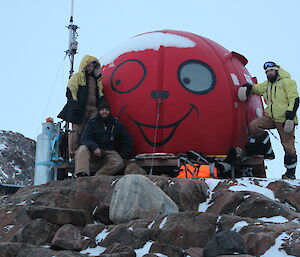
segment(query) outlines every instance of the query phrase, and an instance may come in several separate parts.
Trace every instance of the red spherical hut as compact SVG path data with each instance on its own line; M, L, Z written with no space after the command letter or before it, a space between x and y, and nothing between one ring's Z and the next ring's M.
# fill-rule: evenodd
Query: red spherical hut
M123 123L133 137L134 143L134 154L151 153L155 146L155 152L162 152L175 154L192 150L210 155L223 155L232 147L243 147L248 138L248 125L250 121L263 114L263 106L259 96L251 96L244 104L237 99L237 89L246 82L252 82L251 76L245 67L248 59L237 53L228 51L220 45L204 37L188 32L169 30L161 30L142 34L131 38L101 58L104 90L105 97L111 105L113 114Z

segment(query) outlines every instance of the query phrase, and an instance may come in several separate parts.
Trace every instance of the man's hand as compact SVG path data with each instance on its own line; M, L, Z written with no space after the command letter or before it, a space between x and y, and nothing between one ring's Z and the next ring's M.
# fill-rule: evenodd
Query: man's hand
M94 155L98 157L102 157L101 156L102 153L100 148L96 148L94 151Z
M283 127L284 125L284 132L288 134L288 133L292 132L295 126L293 119L294 119L295 115L292 111L286 111L286 122L285 120Z
M253 85L249 83L246 83L241 86L246 88L246 92L247 96L250 95Z
M247 83L243 85L238 89L238 99L243 102L247 100L247 96L251 93L252 87L252 85L248 83Z
M295 126L294 121L289 119L285 121L284 126L284 132L287 134L291 133L293 130Z

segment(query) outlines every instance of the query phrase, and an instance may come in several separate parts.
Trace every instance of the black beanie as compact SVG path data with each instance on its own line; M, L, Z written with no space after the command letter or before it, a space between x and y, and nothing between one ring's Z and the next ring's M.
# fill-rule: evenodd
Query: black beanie
M111 108L109 104L104 100L102 102L101 100L100 106L99 104L98 110L105 109L103 108L110 110Z

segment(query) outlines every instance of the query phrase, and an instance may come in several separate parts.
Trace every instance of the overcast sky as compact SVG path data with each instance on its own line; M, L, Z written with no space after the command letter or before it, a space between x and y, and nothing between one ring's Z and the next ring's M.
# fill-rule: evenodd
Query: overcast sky
M283 2L278 0L268 1L255 0L251 1L241 1L237 0L217 1L188 0L182 1L172 0L154 0L150 1L128 0L103 1L99 0L75 0L74 17L74 23L81 27L78 31L79 51L75 58L75 71L81 59L86 54L90 54L99 58L112 48L128 38L144 32L163 29L171 29L187 31L206 37L222 45L230 51L235 51L244 55L248 60L247 68L252 76L256 76L259 82L263 82L266 78L262 68L263 63L268 60L274 61L290 72L293 79L300 84L300 37L299 33L300 15L300 0L287 0ZM64 27L69 24L71 0L12 0L8 1L0 0L0 29L1 33L0 48L1 57L0 68L1 72L0 95L0 129L19 132L28 137L35 139L41 130L41 124L47 116L56 117L58 113L65 103L65 89L68 77L69 65L68 59L64 57L68 42L68 30ZM280 143L273 138L273 144L277 156L276 160L267 162L269 177L278 177L284 172L283 161L283 153ZM296 132L296 139L300 141L299 128ZM298 142L296 150L300 150Z

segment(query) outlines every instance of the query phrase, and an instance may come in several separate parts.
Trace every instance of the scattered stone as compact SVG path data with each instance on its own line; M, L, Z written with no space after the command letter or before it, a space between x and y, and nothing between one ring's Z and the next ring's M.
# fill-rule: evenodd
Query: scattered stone
M82 249L81 236L80 230L76 227L70 224L66 224L59 229L54 236L51 243L51 248L61 250L59 249L76 251Z
M107 248L106 249L101 255L101 257L104 256L110 256L131 257L135 257L136 255L134 249L129 246L122 246L118 243L115 243L113 244Z
M40 248L36 248L38 249L27 250L23 251L15 257L54 257L86 257L86 255L73 251L55 251L50 249ZM7 257L12 257L10 256L4 256Z
M48 244L49 245L55 233L58 229L58 226L51 223L44 219L39 218L34 220L33 220L27 224L14 235L12 239L13 242L24 243L35 245L44 245Z
M237 216L255 218L267 217L282 216L288 219L288 220L292 220L299 217L299 215L295 212L283 204L272 200L260 194L252 192L249 196L248 198L244 199L239 206L232 214L233 214Z
M116 224L125 223L134 219L143 218L153 220L165 215L178 212L178 208L174 202L158 187L151 182L147 177L140 175L126 175L119 180L116 185L113 193L110 206L109 215L110 219Z
M60 225L69 224L71 224L79 226L84 226L89 223L92 223L93 219L91 215L91 214L86 211L82 210L72 209L59 208L43 206L30 206L26 208L26 212L28 216L32 219L41 218L45 219L52 223Z
M79 191L81 192L76 192L72 194L70 194L68 198L69 208L74 209L78 209L85 210L91 213L94 209L99 203L99 200L92 194L87 192Z
M147 172L145 170L135 163L131 162L129 162L129 163L126 167L124 173L126 175L130 174L134 174L147 175Z
M134 249L138 249L143 247L148 240L149 238L149 231L145 228L133 229L133 227L132 227L127 224L121 224L114 226L107 236L99 243L99 245L104 247L108 247L115 243L117 243L121 245L122 246L129 246L133 248Z
M0 243L0 257L13 257L18 256L18 254L25 250L32 249L35 247L32 245L22 243L8 242L3 242L5 243Z
M204 256L205 257L215 257L221 255L247 254L248 253L245 244L243 237L238 234L237 232L228 230L216 234L208 243L203 252Z
M289 204L290 206L295 208L294 210L298 212L300 212L300 192L299 187L293 186L286 182L282 181L276 181L269 184L268 187L270 189L274 192L275 197L279 199L281 202Z
M32 180L35 166L35 150L36 142L33 140L23 136L22 134L10 131L0 130L0 171L1 169L0 183L9 184L21 185L28 186L32 184Z
M162 254L166 256L179 257L183 257L184 255L183 251L179 248L171 245L155 243L153 243L149 251L149 253L158 253Z
M243 236L248 250L248 253L256 256L260 256L264 254L271 246L275 244L276 237L280 234L273 232L269 231L269 232L249 233L248 233Z
M93 211L93 215L94 219L106 225L110 225L114 223L109 219L109 205L101 203L98 205L97 205Z
M216 229L216 224L217 216L213 214L207 213L202 213L190 211L191 212L186 212L171 214L167 216L156 221L152 227L152 232L149 236L151 240L161 244L166 244L186 249L193 247L205 247L207 243L212 237L215 233Z
M178 206L180 212L187 211L198 211L199 204L206 201L207 197L207 192L208 188L206 183L204 181L198 180L173 179L169 179L167 184L164 185L162 189Z
M96 246L95 237L100 233L106 228L106 226L102 224L87 224L81 232L82 236L83 236L82 245L82 249L91 248L95 248Z
M204 257L203 254L203 248L192 247L194 248L190 248L185 251L186 256L195 257Z

